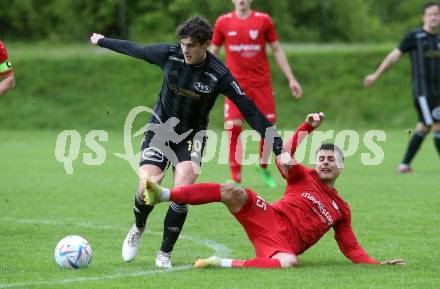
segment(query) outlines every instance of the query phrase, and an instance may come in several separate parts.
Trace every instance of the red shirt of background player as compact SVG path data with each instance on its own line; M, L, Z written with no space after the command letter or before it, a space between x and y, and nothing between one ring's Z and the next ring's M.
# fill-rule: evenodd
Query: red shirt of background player
M236 16L235 12L228 13L221 16L216 20L212 42L215 46L221 46L224 42L226 53L226 64L236 79L244 86L262 86L270 83L270 70L266 50L266 44L278 41L278 37L271 18L268 14L260 12L252 11L250 16L245 19L241 19Z

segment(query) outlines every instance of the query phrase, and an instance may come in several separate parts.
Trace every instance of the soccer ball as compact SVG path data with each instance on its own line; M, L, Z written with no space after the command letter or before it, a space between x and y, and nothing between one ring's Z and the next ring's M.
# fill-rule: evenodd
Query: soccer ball
M75 235L71 235L66 237L59 241L55 249L55 260L58 265L62 268L69 269L78 269L87 267L90 264L92 256L92 249L88 242L83 238L79 236Z

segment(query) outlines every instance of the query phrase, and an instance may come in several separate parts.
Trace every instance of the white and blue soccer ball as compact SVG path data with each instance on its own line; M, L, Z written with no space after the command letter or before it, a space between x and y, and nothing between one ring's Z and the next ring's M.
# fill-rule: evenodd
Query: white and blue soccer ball
M92 249L89 243L83 238L79 236L75 235L71 235L66 237L59 241L55 249L55 260L58 265L62 268L69 269L78 269L88 267L91 261L92 257Z

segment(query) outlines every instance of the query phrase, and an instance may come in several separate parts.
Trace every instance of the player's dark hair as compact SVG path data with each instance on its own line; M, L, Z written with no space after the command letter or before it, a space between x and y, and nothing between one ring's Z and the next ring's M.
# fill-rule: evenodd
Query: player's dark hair
M430 1L428 2L423 5L422 12L423 16L425 13L427 8L434 6L437 6L440 10L440 3L439 3L435 1Z
M186 21L178 26L176 30L176 36L178 40L185 38L190 38L194 41L200 44L204 44L207 40L211 40L213 33L212 28L208 21L204 18L200 16L195 16L190 18Z
M342 162L344 159L344 154L341 148L340 148L336 145L332 143L324 143L320 145L320 146L317 150L315 155L316 155L322 150L330 150L334 152L337 152L342 158Z

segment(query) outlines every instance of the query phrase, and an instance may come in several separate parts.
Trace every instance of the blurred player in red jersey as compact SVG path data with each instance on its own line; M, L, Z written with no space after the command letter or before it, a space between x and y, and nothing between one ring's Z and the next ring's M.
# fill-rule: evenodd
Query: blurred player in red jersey
M287 78L293 95L297 98L302 97L302 91L293 74L283 50L279 42L278 37L270 16L267 14L251 10L252 0L233 0L235 11L221 16L217 19L211 44L211 52L217 56L223 43L225 45L226 57L226 63L231 72L249 97L254 101L256 105L265 115L268 120L275 124L276 116L274 98L270 75L269 63L266 53L266 43L268 43L272 50L277 63ZM225 98L225 116L226 126L231 135L229 158L229 164L231 171L231 179L236 183L241 183L241 176L242 146L239 137L242 130L243 117L233 102ZM272 188L277 185L267 169L267 164L269 156L269 151L263 155L264 143L262 139L260 143L260 165L256 166L267 186Z
M144 181L147 192L145 202L151 205L163 201L171 201L196 205L214 202L222 202L242 225L255 249L256 258L247 260L223 259L216 257L197 260L195 266L199 268L210 267L241 267L274 268L299 266L298 256L317 242L330 228L334 228L334 236L342 253L354 263L404 265L403 259L395 259L379 262L369 256L358 242L352 229L350 207L340 196L334 186L335 182L343 167L344 158L341 149L332 144L322 144L316 154L316 168L307 168L295 162L286 174L282 173L287 182L286 190L283 198L271 205L250 189L244 189L232 184L221 184L207 183L180 187L169 190L161 187L155 183L148 180ZM293 158L297 147L305 137L321 124L324 117L323 113L308 115L305 121L298 129L290 141L286 145Z
M7 91L11 90L15 85L15 79L14 77L12 65L8 57L8 53L5 46L1 40L0 43L0 96L4 95Z

